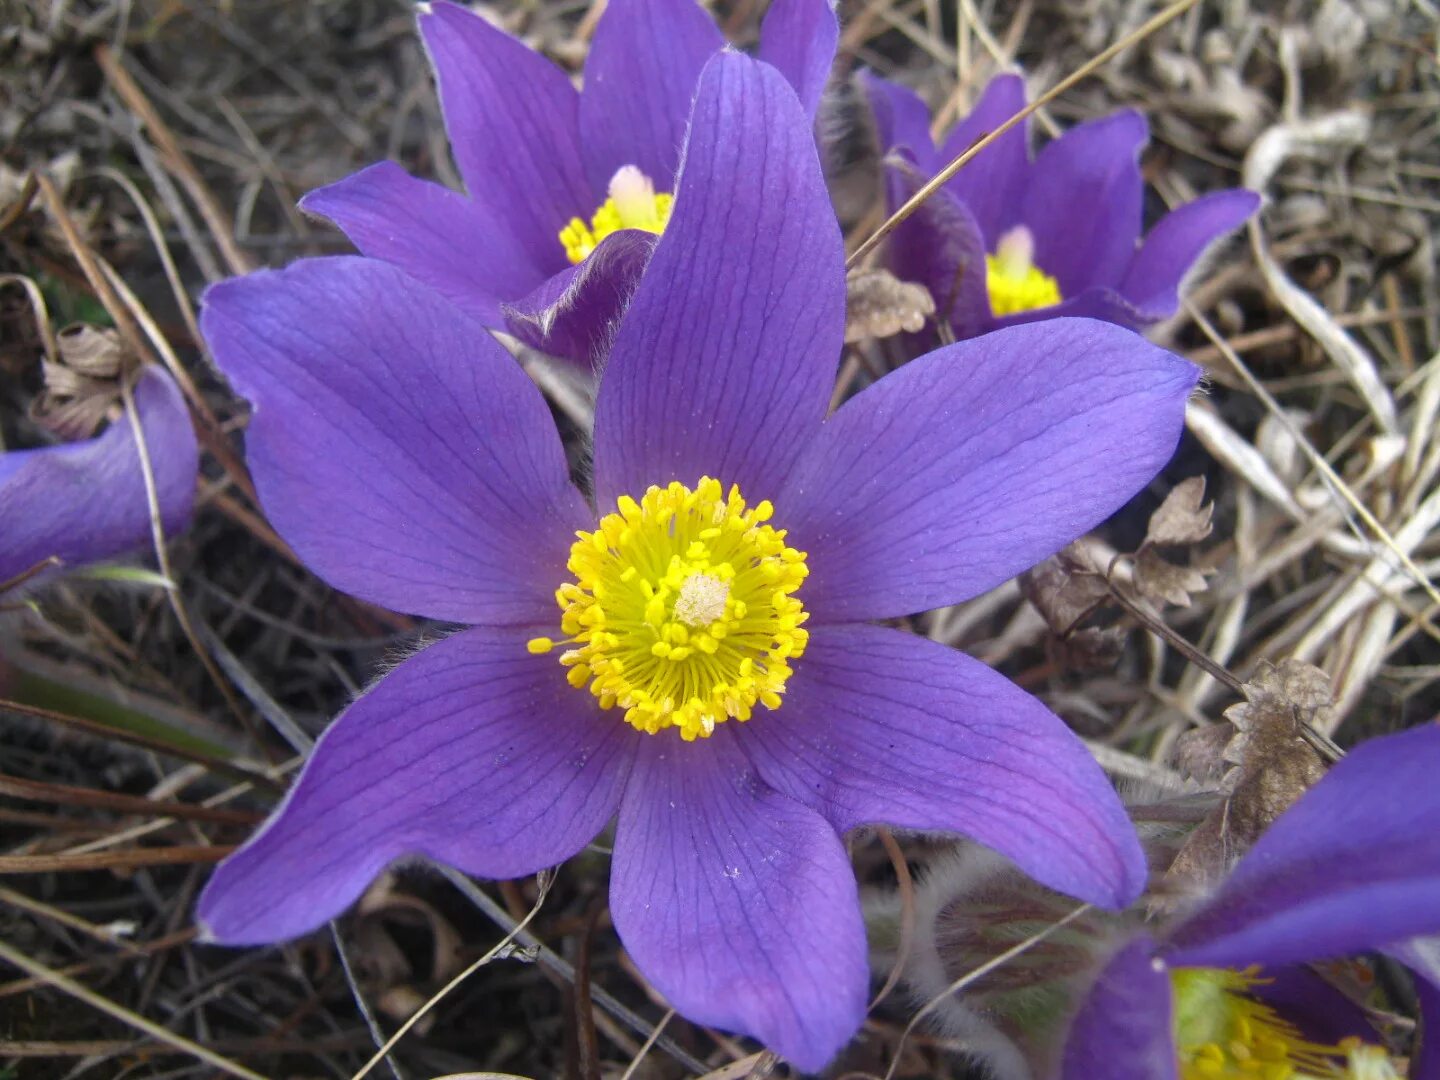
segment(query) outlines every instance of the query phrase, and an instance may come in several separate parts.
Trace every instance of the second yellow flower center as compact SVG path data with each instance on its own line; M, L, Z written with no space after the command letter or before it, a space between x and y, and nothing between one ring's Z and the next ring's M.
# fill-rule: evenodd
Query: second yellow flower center
M1057 281L1034 264L1034 238L1029 229L1021 224L1002 235L998 242L996 252L986 256L986 282L992 313L999 317L1059 304L1062 298Z
M588 226L580 217L574 217L558 235L571 264L578 264L590 255L601 242L613 233L626 229L637 229L656 234L662 232L670 217L673 195L666 193L656 193L652 180L631 164L618 170L610 181L607 198L592 216Z
M678 482L649 488L639 501L622 495L615 513L604 515L594 532L578 532L567 566L576 579L556 590L565 641L537 637L528 643L529 652L545 655L561 644L569 644L559 658L573 687L588 687L603 709L620 708L629 724L651 734L674 726L686 741L711 735L720 721L748 720L757 701L772 710L779 707L792 660L804 652L808 636L802 625L808 617L795 593L807 576L805 554L785 544L786 533L767 524L774 510L768 500L749 507L735 485L726 493L719 481L705 477L692 489Z

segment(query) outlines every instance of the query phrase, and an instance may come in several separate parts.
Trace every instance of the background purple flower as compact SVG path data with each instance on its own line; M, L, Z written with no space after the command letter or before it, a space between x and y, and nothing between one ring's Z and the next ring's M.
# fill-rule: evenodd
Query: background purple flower
M585 363L594 361L653 247L654 235L633 228L615 232L578 265L572 265L559 235L573 219L590 220L622 167L636 167L658 192L671 193L697 81L703 66L726 42L708 14L691 0L611 0L597 27L585 66L583 91L576 91L565 73L522 43L457 5L437 1L419 24L435 73L453 153L468 195L414 177L388 161L306 195L301 206L341 227L362 253L393 263L435 288L492 328L504 329L548 353ZM812 120L837 46L838 28L829 0L774 0L762 26L759 57L778 68L794 86Z
M99 435L88 440L0 454L0 583L12 578L54 555L66 566L73 567L117 556L151 543L150 509L141 462L130 422L121 415ZM168 534L181 531L189 519L198 468L198 449L184 398L168 376L155 368L146 368L135 384L134 399L152 465L162 520Z
M330 727L280 811L211 878L198 913L214 940L240 945L292 938L340 912L391 859L420 854L486 877L518 877L567 859L616 816L610 907L621 938L643 972L684 1016L757 1037L804 1069L818 1069L854 1034L864 1013L868 970L859 902L840 833L866 822L965 833L1001 851L1053 888L1112 907L1130 902L1144 884L1143 856L1122 807L1089 753L1043 704L978 662L920 637L866 623L956 602L989 589L1105 518L1150 479L1173 451L1196 369L1124 331L1095 322L1064 319L950 347L906 365L825 419L844 331L844 254L803 106L774 68L725 52L702 75L672 218L620 325L598 392L594 438L594 511L574 485L544 398L488 334L441 295L375 259L317 259L216 286L208 296L202 326L219 365L254 408L247 449L261 499L276 528L321 577L370 601L472 627L425 649L379 681ZM643 735L571 685L556 657L528 652L527 641L557 632L555 598L575 536L626 496L708 474L774 505L775 522L807 556L808 647L795 661L781 706L688 743L671 731Z
M1241 970L1257 964L1289 976L1291 966L1378 950L1392 952L1415 968L1427 1021L1437 1022L1438 951L1433 943L1411 940L1440 933L1440 792L1433 781L1440 767L1440 725L1429 723L1403 733L1373 740L1357 746L1263 835L1212 897L1155 943L1147 937L1131 943L1114 957L1077 1015L1066 1048L1064 1076L1069 1080L1158 1080L1177 1076L1171 981L1167 966ZM1286 998L1310 1011L1324 1010L1323 987L1301 995L1291 986L1271 1003L1283 1010ZM1421 1060L1432 1063L1414 1076L1434 1080L1436 1027L1428 1026ZM1352 1028L1344 1002L1328 1006L1342 1031ZM1328 1016L1292 1018L1307 1034Z
M974 158L891 235L888 257L897 276L927 285L958 338L974 336L1002 326L1067 315L1095 317L1137 329L1176 312L1183 277L1214 240L1243 223L1259 206L1259 196L1242 188L1211 193L1165 215L1140 243L1144 188L1138 157L1149 135L1144 117L1131 109L1073 127L1044 146L1032 161L1028 121L1007 132ZM868 73L865 77L884 150L892 157L886 168L887 202L892 212L954 158L1026 105L1023 78L1002 73L991 81L973 111L953 128L937 150L929 136L927 108L912 91Z

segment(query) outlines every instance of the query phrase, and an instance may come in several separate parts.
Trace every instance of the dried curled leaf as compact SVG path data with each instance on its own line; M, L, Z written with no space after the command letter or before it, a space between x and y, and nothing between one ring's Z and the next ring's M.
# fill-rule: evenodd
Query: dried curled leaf
M928 290L920 285L901 281L888 271L881 269L856 269L847 274L847 313L844 341L850 343L866 339L889 337L902 331L914 333L923 329L927 318L934 314L935 304Z
M1213 569L1182 566L1169 562L1150 547L1143 547L1136 556L1134 562L1134 584L1142 596L1154 603L1166 602L1181 607L1188 607L1191 602L1191 594L1201 592L1207 588L1206 575L1215 573Z
M1148 524L1146 543L1158 545L1182 545L1196 543L1208 537L1212 530L1213 503L1204 502L1205 478L1197 476L1183 481L1172 490L1158 509L1152 514Z
M1207 725L1189 730L1180 735L1176 741L1172 757L1175 765L1183 775L1204 783L1219 782L1227 768L1224 756L1226 748L1236 735L1234 726L1229 721Z
M1079 623L1105 601L1109 594L1109 588L1102 576L1095 572L1083 550L1077 544L1071 544L1053 556L1020 575L1018 582L1023 595L1040 613L1053 633L1063 636L1072 634Z
M135 367L134 357L124 346L116 330L77 324L62 329L56 336L58 362L41 361L45 388L32 402L30 411L32 419L63 439L74 440L86 438L94 433L120 399L120 383Z

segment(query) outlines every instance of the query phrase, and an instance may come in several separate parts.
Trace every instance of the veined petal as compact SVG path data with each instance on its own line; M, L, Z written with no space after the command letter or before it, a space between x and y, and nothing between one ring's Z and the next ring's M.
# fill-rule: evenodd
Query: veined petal
M877 75L867 69L858 73L875 118L882 156L895 149L908 151L918 170L927 178L937 170L936 151L929 130L929 109L923 100L910 88Z
M321 925L348 907L385 865L402 856L422 855L483 877L514 878L557 864L577 852L603 828L618 806L636 734L624 725L598 716L592 699L571 689L551 657L528 655L525 631L476 628L434 644L407 660L360 697L325 733L285 801L248 843L219 866L199 900L197 917L211 939L232 946L287 940Z
M1366 741L1355 748L1268 829L1237 865L1214 896L1170 935L1167 947L1175 963L1203 966L1277 965L1349 955L1440 932L1440 789L1434 782L1440 771L1440 723L1429 722L1405 732Z
M737 54L721 53L711 62L701 80L673 213L620 326L598 394L595 427L596 505L610 508L618 495L677 480L691 485L704 474L738 485L752 503L771 496L824 416L842 343L844 315L844 268L840 234L822 177L808 121L791 88L775 69Z
M1181 282L1210 245L1222 236L1244 223L1259 208L1260 198L1256 193L1245 189L1235 189L1207 194L1170 212L1150 231L1119 284L1119 290L1130 302L1153 318L1169 317L1178 307Z
M534 289L565 260L557 240L550 258L541 258L513 231L514 217L496 212L440 185L412 177L393 162L382 162L307 194L299 204L304 211L326 218L340 228L363 254L395 264L492 327L504 326L499 307L501 299L522 296Z
M142 462L129 418L120 415L100 436L81 442L0 453L0 582L19 575L48 557L57 556L70 567L107 559L151 543L150 509ZM166 373L150 367L141 374L134 389L134 401L152 469L162 521L168 536L182 531L189 520L198 467L197 444L184 398Z
M795 90L812 122L829 78L838 41L839 31L834 5L828 0L773 0L761 25L758 58L779 69Z
M1149 135L1143 115L1128 109L1106 117L1078 125L1045 146L1036 157L1020 208L1020 221L1030 229L1035 243L1035 265L1057 279L1062 296L1067 297L1093 286L1118 287L1132 261L1141 228L1143 182L1139 168L1139 154Z
M618 168L635 165L662 190L668 190L678 168L696 86L706 62L726 44L710 15L691 0L611 0L599 22L584 68L584 85L579 110L584 166L592 189L603 193Z
M781 792L816 808L841 832L867 823L961 833L1002 853L1039 882L1064 893L1111 908L1128 905L1145 886L1145 862L1134 828L1108 780L1077 737L1042 703L978 661L921 637L882 627L855 625L815 627L790 679L779 711L759 714L740 731L741 744L766 782Z
M1061 319L1006 329L937 350L900 368L852 399L827 421L775 501L776 517L789 530L792 544L807 553L811 574L802 597L815 622L851 621L898 616L959 602L984 592L1050 555L1109 516L1154 477L1172 454L1183 426L1183 407L1199 369L1120 328L1091 320Z
M1061 1080L1178 1080L1178 1058L1172 1030L1173 996L1169 974L1155 958L1155 944L1147 937L1139 937L1118 952L1099 976L1071 1024L1064 1051Z
M1020 208L1031 174L1029 159L1027 120L1008 131L964 166L945 187L967 206L980 227L988 250L992 251L1000 236L1020 221ZM937 168L944 167L988 133L997 129L1027 104L1024 79L1019 74L999 74L990 81L973 110L950 131L937 155Z
M264 271L217 285L208 292L201 326L219 367L253 407L246 449L269 520L313 570L336 587L393 609L463 622L539 622L554 619L553 589L563 579L573 532L592 521L582 498L569 481L566 458L547 406L538 390L484 328L439 295L386 263L354 257L302 260L282 272Z
M867 984L865 936L853 873L839 838L820 815L768 788L756 775L725 725L710 738L687 744L669 734L643 738L620 811L611 881L611 911L621 940L646 977L680 1013L696 1021L753 1036L805 1072L819 1071L855 1033L864 1015Z
M597 199L582 170L579 134L579 96L566 75L542 56L470 11L443 0L436 0L419 20L422 37L436 73L440 98L453 153L471 199L485 208L491 219L509 221L509 234L529 252L529 259L554 274L567 264L559 233L574 216L591 214Z

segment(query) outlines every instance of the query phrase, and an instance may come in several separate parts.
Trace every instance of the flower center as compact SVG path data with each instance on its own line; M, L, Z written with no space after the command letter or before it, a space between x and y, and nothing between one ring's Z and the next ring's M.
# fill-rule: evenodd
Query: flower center
M809 635L801 626L809 616L794 594L808 575L804 554L785 544L786 533L767 524L774 510L767 500L749 508L735 485L726 493L718 481L705 476L693 490L678 482L648 488L639 502L628 496L618 498L618 512L603 516L594 532L578 532L567 563L576 580L561 585L556 594L568 648L559 656L572 686L588 686L602 708L623 708L626 722L650 734L675 726L686 741L712 734L717 724L731 718L747 721L757 700L772 711L780 706L792 659L803 654ZM558 642L542 636L526 643L530 653L548 654Z
M656 234L662 232L670 217L673 195L666 193L655 193L653 182L634 165L625 165L616 172L609 183L608 197L594 213L588 226L580 217L574 217L558 235L571 263L578 264L588 257L605 238L622 229L637 229Z
M1243 971L1203 968L1177 968L1170 971L1175 1004L1175 1033L1181 1080L1310 1080L1314 1078L1344 1078L1348 1080L1379 1080L1391 1074L1388 1057L1382 1050L1348 1038L1335 1047L1308 1042L1294 1026L1249 994L1251 989L1266 982L1254 966Z
M1056 279L1040 270L1034 263L1034 237L1027 227L1020 225L1003 234L997 244L996 253L986 255L986 281L992 313L998 317L1060 304L1062 298Z

